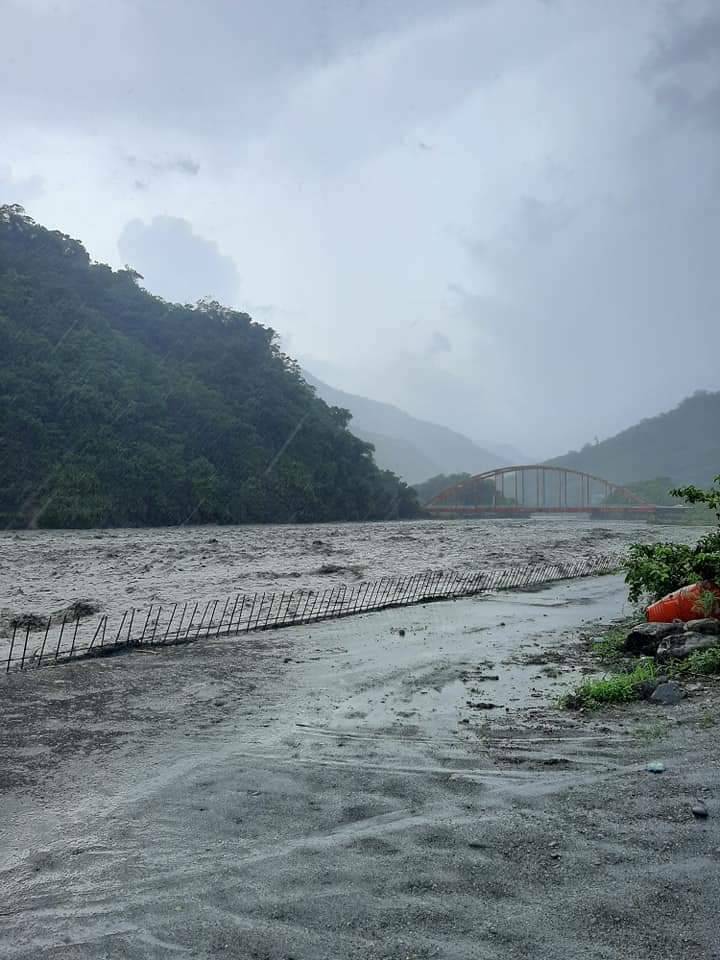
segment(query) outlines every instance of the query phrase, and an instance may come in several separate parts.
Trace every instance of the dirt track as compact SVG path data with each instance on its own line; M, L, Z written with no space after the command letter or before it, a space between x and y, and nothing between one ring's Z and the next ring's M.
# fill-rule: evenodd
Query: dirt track
M720 957L720 826L717 697L711 687L699 689L678 708L642 706L593 718L566 716L548 706L549 699L582 667L584 622L620 615L624 590L616 577L559 585L543 592L390 611L323 625L129 655L3 678L2 777L0 956L11 958L260 958L264 960L368 958L704 958ZM711 818L696 822L689 811L695 797L705 797ZM664 761L665 773L652 775L644 768L651 758ZM493 701L494 710L467 705Z

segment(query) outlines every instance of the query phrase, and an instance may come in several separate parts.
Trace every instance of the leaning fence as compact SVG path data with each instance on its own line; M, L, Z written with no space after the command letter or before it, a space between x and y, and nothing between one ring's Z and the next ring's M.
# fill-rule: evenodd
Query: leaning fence
M234 637L250 632L311 623L395 607L542 585L555 581L616 572L619 559L611 556L596 556L569 563L535 564L463 575L456 572L427 572L405 577L388 577L351 586L339 584L324 590L299 589L273 593L239 594L219 599L153 605L143 609L130 609L112 619L109 615L94 617L48 617L38 629L38 617L14 622L6 656L0 657L0 671L23 670L89 657L106 655L129 648L183 644L220 636Z

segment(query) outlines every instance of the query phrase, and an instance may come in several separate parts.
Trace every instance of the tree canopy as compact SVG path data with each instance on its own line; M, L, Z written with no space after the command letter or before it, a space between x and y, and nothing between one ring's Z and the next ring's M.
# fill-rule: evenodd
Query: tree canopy
M204 301L194 306L169 303L143 290L137 272L92 262L81 242L36 224L19 206L0 206L0 522L5 526L77 527L192 523L297 522L382 519L417 515L417 494L391 473L375 466L372 446L356 438L348 428L350 413L321 401L302 377L297 364L280 350L274 331L216 302Z

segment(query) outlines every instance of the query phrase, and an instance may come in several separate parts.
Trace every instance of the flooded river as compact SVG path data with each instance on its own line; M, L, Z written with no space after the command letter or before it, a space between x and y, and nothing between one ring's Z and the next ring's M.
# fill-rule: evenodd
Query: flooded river
M295 526L193 527L89 531L8 531L0 534L0 606L4 621L19 613L49 614L79 599L89 600L112 617L129 608L189 599L202 601L242 593L326 588L331 585L445 569L463 573L496 569L518 564L568 561L603 554L620 554L630 542L666 539L693 541L703 529L621 522L593 522L579 518L542 517L519 520L452 520Z

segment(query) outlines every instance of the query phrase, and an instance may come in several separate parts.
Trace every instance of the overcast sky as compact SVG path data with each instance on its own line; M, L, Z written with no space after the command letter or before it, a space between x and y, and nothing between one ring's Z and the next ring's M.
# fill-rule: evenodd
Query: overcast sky
M554 455L673 406L696 388L720 389L720 2L706 0L105 0L0 0L0 121L0 202L21 202L37 220L82 239L95 259L139 269L149 290L187 302L209 294L276 328L288 350L316 375L340 388L396 403L413 414L458 428L480 442L507 442L538 455Z

